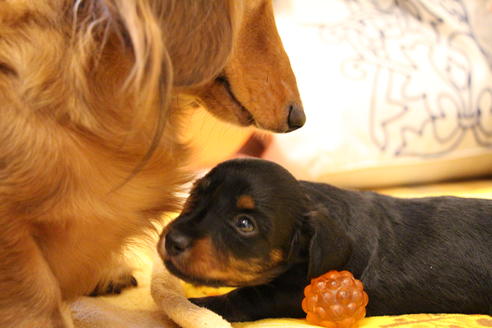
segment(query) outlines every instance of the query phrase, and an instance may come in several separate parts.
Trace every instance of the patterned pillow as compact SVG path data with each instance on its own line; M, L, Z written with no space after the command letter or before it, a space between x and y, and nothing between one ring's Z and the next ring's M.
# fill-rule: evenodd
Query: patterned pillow
M394 0L293 0L277 14L279 29L297 77L307 116L306 127L287 135L276 135L264 157L280 162L301 178L324 181L346 186L363 187L422 182L492 173L492 27L492 2L481 0L400 1Z

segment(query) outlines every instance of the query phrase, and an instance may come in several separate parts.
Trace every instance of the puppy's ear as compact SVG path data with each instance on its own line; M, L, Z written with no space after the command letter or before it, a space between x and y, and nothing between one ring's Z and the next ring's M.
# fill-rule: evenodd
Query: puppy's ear
M340 269L347 261L351 252L351 244L349 238L338 224L338 223L331 219L327 209L318 209L306 214L305 223L307 226L307 233L309 237L308 246L309 255L308 256L308 279L322 275L328 271Z

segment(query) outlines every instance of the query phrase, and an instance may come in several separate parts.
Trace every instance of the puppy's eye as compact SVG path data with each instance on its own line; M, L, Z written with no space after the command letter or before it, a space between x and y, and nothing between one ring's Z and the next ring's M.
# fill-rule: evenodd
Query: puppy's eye
M241 233L246 235L250 235L256 231L256 225L253 218L249 216L243 214L236 217L235 216L234 222L233 222L236 229Z

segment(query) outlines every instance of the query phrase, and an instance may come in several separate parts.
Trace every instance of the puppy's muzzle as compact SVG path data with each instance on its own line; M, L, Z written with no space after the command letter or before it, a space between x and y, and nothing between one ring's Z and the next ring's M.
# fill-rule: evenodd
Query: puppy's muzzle
M184 234L176 230L170 229L165 236L165 247L167 255L172 257L177 256L181 254L186 250L190 248L192 244L192 239Z

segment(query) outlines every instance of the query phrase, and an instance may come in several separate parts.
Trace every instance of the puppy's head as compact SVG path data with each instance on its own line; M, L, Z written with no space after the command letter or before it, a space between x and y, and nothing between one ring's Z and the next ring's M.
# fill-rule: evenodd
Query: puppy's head
M294 245L297 225L305 210L305 198L296 179L281 167L271 162L249 159L226 161L215 168L203 178L197 181L181 215L166 228L159 243L159 251L166 265L171 272L187 281L201 284L214 285L243 286L266 283L286 270L289 266Z

